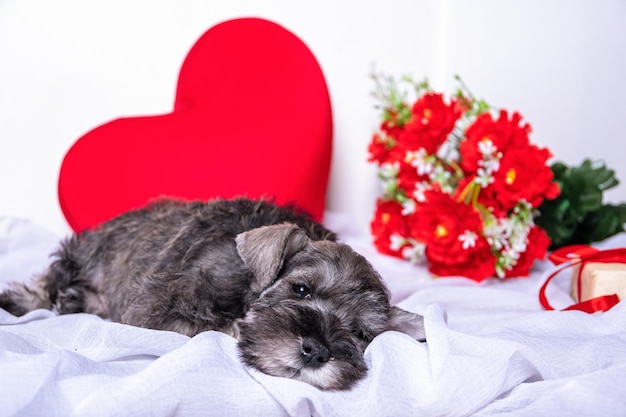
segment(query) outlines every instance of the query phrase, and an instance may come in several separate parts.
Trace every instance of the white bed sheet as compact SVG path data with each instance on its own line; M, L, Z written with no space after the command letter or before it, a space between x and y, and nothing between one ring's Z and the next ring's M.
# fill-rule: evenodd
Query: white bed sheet
M543 311L537 299L543 273L552 265L539 262L531 277L477 284L462 278L432 279L425 269L375 253L368 235L355 231L347 216L328 214L326 223L373 263L389 285L394 301L407 309L424 314L428 342L421 344L402 334L390 331L376 338L364 354L370 369L365 379L349 392L323 392L297 381L269 376L243 366L238 359L235 340L218 332L206 332L190 338L175 333L137 328L109 322L87 314L57 316L42 309L18 318L0 310L0 416L241 416L468 416L626 416L626 305L622 302L607 313L589 315L581 312ZM46 267L48 255L57 245L60 238L25 220L0 217L0 283L17 279L24 280ZM570 305L567 279L556 279L548 294L554 307ZM626 246L626 235L622 234L598 245L605 248Z

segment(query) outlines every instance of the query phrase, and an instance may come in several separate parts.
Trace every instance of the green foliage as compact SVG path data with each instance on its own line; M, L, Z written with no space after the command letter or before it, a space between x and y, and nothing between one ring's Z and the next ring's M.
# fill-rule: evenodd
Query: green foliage
M561 189L561 194L555 200L545 200L539 208L540 215L535 219L536 224L545 229L552 240L551 249L573 244L588 244L602 240L623 231L626 220L626 204L613 205L609 204L603 204L603 192L618 185L619 181L615 176L614 170L608 168L604 162L586 159L580 166L569 167L561 162L556 162L551 166L555 179Z
M374 80L376 87L372 94L379 104L374 106L382 111L382 117L384 121L399 125L401 128L411 118L411 108L409 104L410 99L406 91L393 77L382 74L374 73L370 77ZM405 75L399 82L411 85L418 96L422 91L430 90L427 80L421 82L417 82Z

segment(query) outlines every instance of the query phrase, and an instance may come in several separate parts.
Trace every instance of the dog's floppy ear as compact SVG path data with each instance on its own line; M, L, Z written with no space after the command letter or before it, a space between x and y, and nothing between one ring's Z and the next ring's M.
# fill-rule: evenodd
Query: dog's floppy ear
M236 238L236 244L238 252L246 265L252 272L256 279L251 284L251 290L259 293L274 282L285 260L308 245L310 240L303 230L292 224L281 224L261 227L239 234Z
M426 336L424 326L424 319L421 315L404 310L396 306L392 306L388 323L387 330L392 330L401 332L407 334L412 337L421 342L426 341Z

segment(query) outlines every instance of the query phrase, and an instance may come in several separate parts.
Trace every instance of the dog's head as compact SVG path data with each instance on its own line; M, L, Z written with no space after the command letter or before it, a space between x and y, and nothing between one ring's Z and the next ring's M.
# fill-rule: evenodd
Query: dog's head
M238 345L242 359L246 364L270 375L293 378L309 383L319 388L332 390L349 388L368 371L362 354L374 337L387 330L403 331L419 340L424 340L423 318L419 315L411 313L390 305L388 292L380 277L367 260L346 245L328 241L311 241L298 226L286 224L258 228L239 235L236 241L239 254L254 275L250 293L250 308L238 324Z

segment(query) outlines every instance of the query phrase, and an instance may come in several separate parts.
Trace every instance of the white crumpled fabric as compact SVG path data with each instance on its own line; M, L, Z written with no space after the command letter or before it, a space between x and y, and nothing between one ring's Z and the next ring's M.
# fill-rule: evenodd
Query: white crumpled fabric
M403 308L424 314L428 342L420 344L402 333L388 332L374 339L364 355L370 368L366 378L350 391L323 392L298 381L269 376L243 366L238 359L235 339L217 332L206 332L190 338L175 333L130 327L85 314L58 316L42 309L18 318L0 310L0 416L283 416L552 416L563 415L590 416L625 416L626 412L626 304L621 303L606 313L592 315L580 312L542 311L536 299L543 273L550 265L543 263L531 277L479 285L462 278L431 279L424 269L375 254L367 239L344 232L344 240L368 257L385 278L395 298ZM0 218L0 283L16 279L24 280L46 266L48 255L58 244L58 239L26 221ZM554 305L567 302L567 283L555 283L549 294ZM626 239L622 235L606 243L610 248L623 244Z

